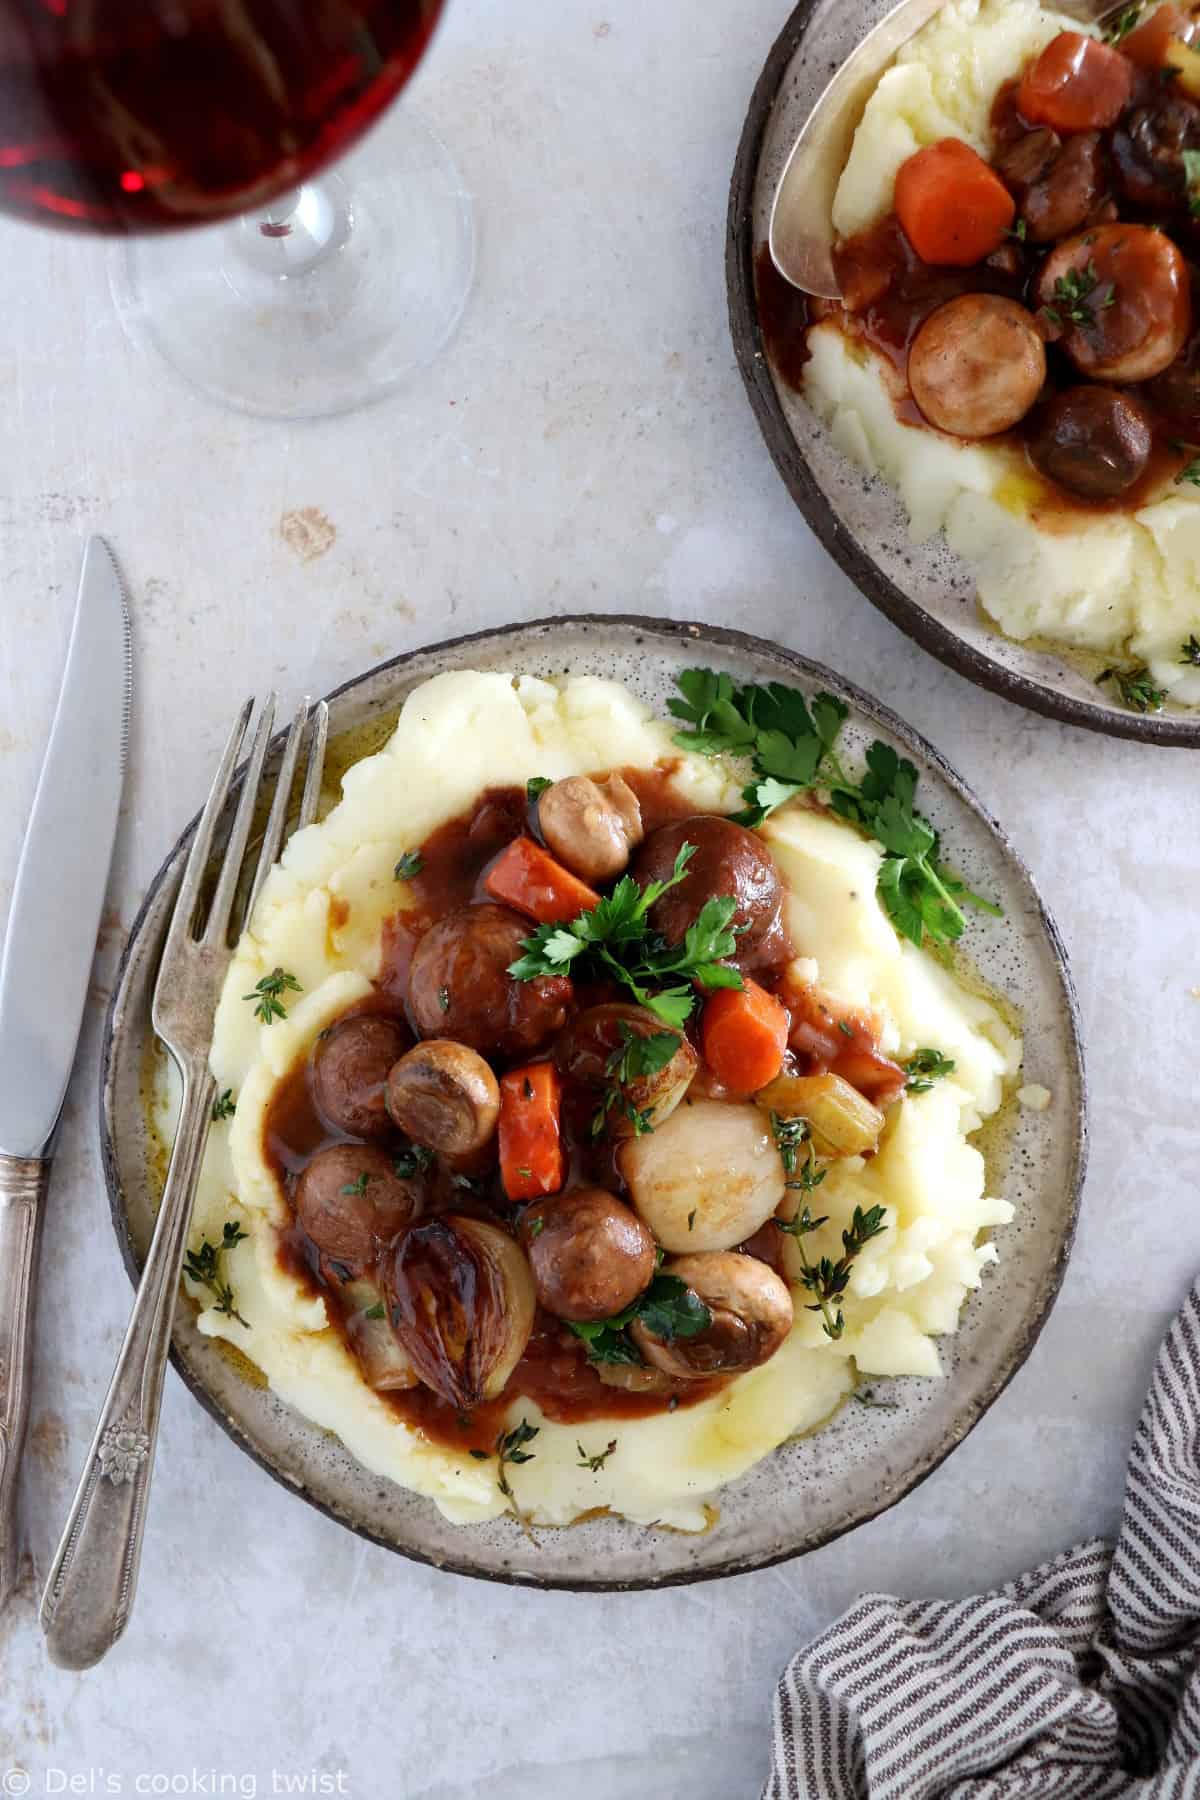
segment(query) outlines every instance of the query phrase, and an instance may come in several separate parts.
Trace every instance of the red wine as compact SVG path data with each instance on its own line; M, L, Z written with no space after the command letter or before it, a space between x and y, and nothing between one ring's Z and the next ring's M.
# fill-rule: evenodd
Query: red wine
M144 232L209 222L260 206L342 152L393 99L419 64L444 0L0 0L0 209L48 224L99 232Z

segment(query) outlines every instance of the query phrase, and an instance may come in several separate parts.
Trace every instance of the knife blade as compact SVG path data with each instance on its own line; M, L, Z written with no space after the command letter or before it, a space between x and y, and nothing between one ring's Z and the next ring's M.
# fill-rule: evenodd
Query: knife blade
M0 972L0 1611L17 1583L16 1506L19 1465L28 1421L36 1273L53 1141L75 1056L117 828L128 735L132 666L128 613L118 572L106 544L93 537L86 547L62 687L18 868Z
M95 536L87 543L62 687L16 877L0 976L0 1154L28 1158L41 1156L53 1137L75 1056L113 852L124 773L132 683L131 637L121 581L107 544Z

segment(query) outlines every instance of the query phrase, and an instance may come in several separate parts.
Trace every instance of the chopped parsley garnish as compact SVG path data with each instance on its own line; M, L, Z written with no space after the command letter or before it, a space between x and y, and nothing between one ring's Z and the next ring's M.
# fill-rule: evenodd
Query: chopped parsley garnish
M1061 326L1066 322L1086 328L1095 328L1095 309L1107 310L1115 304L1117 296L1115 284L1111 283L1103 296L1098 294L1099 278L1093 261L1089 261L1083 270L1072 269L1056 280L1051 302L1042 308L1043 313L1054 323Z
M216 1097L212 1104L211 1117L214 1122L225 1120L235 1115L236 1105L231 1089L227 1088Z
M368 1186L374 1178L372 1174L366 1171L362 1171L354 1182L344 1185L340 1191L343 1195L361 1197L366 1196Z
M628 874L590 911L565 924L542 924L522 944L525 955L509 966L508 973L521 980L565 974L618 982L668 1026L681 1029L694 1007L693 983L709 988L742 988L742 975L723 960L736 954L736 934L730 927L738 904L732 896L708 899L681 943L670 945L649 926L648 913L663 894L683 880L696 847L685 843L678 852L672 876L666 881L652 881L643 888Z
M659 1074L668 1065L679 1049L682 1041L677 1032L663 1032L640 1035L625 1021L619 1021L621 1042L606 1059L605 1072L608 1082L603 1098L592 1119L591 1134L596 1138L603 1132L614 1108L632 1125L635 1136L645 1135L653 1129L653 1109L637 1109L625 1091L632 1082Z
M439 988L437 997L439 1006L442 1012L445 1013L449 1011L451 1002L449 987L443 986Z
M1175 477L1175 485L1186 484L1200 486L1200 458L1194 458L1187 463Z
M1026 242L1028 233L1027 221L1023 217L1018 219L1015 227L1006 229L1005 235L1010 237L1022 243Z
M910 1093L923 1093L931 1090L936 1080L953 1073L957 1064L938 1050L930 1048L921 1048L903 1065L907 1075L906 1091Z
M384 1320L386 1317L386 1309L382 1301L376 1303L364 1310L363 1317L369 1320Z
M581 1442L577 1442L577 1450L579 1454L579 1460L577 1466L596 1473L604 1469L607 1459L616 1451L618 1440L612 1439L604 1450L598 1454L588 1455Z
M640 1320L651 1334L666 1343L695 1336L713 1323L710 1310L687 1284L675 1276L657 1275L633 1305L609 1320L589 1323L569 1322L569 1329L585 1343L590 1363L641 1365L642 1359L626 1329L636 1320Z
M237 1222L225 1221L221 1243L216 1246L205 1237L198 1251L189 1250L184 1260L183 1273L191 1281L209 1290L215 1298L217 1313L236 1319L244 1328L249 1329L248 1321L236 1310L234 1289L224 1278L222 1257L249 1236Z
M1132 669L1106 668L1097 679L1097 686L1112 681L1123 703L1132 710L1142 714L1162 712L1166 699L1166 693L1154 684L1149 669L1143 664Z
M287 1009L282 1003L281 997L285 991L302 992L301 985L294 975L278 966L270 974L260 979L252 992L243 996L245 1001L255 1001L254 1014L265 1025L272 1023L274 1019L286 1019Z
M919 946L927 939L940 946L954 943L965 930L964 903L999 916L999 909L973 892L940 863L938 834L913 805L918 776L914 765L878 739L866 753L867 771L860 782L852 781L837 758L836 741L849 709L834 696L819 692L809 706L799 693L780 684L735 688L729 676L691 669L677 677L684 699L669 702L669 710L692 727L675 735L679 746L705 754L745 755L751 759L754 777L742 794L749 804L736 820L755 827L777 807L814 788L828 789L832 811L862 828L886 853L878 877L878 898L898 932Z
M422 872L424 865L424 860L420 851L406 851L395 865L394 874L396 880L404 882L412 880Z
M393 1167L396 1174L400 1179L412 1179L425 1172L432 1166L435 1160L435 1153L423 1146L409 1145L393 1157Z
M554 784L549 778L539 777L533 777L528 780L526 784L527 803L535 803L541 794Z

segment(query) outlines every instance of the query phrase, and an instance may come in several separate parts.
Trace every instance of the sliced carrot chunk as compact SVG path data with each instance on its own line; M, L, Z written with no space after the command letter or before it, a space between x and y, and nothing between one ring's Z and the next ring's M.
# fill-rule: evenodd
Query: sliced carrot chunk
M560 1192L567 1176L560 1126L562 1083L554 1064L542 1061L508 1072L500 1081L499 1150L501 1177L506 1195L510 1201L527 1200Z
M787 1010L779 1000L747 977L741 990L720 989L707 1000L700 1026L705 1061L718 1080L733 1092L750 1094L770 1083L781 1070L791 1021Z
M945 139L916 153L901 166L895 183L895 209L907 237L921 260L936 266L970 267L998 249L1016 216L1015 202L995 171L968 145L957 139Z
M600 896L566 869L531 839L523 837L515 840L501 853L488 873L484 886L493 898L528 915L540 923L558 923L573 919L598 905Z
M1114 124L1131 99L1134 82L1134 65L1115 48L1076 32L1061 32L1026 69L1018 90L1018 109L1025 119L1066 134L1107 128Z

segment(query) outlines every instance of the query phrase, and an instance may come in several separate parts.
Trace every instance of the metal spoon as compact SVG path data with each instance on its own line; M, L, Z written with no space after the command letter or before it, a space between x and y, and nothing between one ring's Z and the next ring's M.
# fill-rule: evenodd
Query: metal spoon
M830 82L803 127L782 174L773 202L769 232L770 251L776 267L795 287L814 296L837 299L841 292L831 256L836 236L832 220L833 200L863 111L880 78L901 48L949 2L945 0L904 0L862 41ZM1123 9L1111 0L1056 0L1057 11L1081 22L1094 25Z

